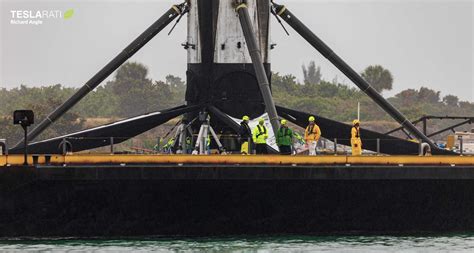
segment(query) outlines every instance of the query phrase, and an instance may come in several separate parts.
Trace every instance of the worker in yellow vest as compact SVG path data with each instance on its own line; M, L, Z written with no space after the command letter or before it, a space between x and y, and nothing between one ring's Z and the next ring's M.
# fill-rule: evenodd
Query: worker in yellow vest
M319 127L315 122L315 117L310 115L309 119L309 123L306 129L305 128L305 133L304 138L308 146L309 150L309 154L310 156L314 156L316 155L316 151L317 143L321 135L321 131Z
M362 144L360 136L360 121L356 119L357 120L353 120L353 126L351 130L351 139L352 155L355 156L360 156L362 153Z
M170 138L167 143L163 146L163 150L165 154L166 153L172 154L173 152L173 147L175 143L175 139L174 138Z
M256 153L257 154L266 154L268 153L266 140L268 139L268 132L264 124L264 120L265 119L261 118L259 119L259 123L253 130L253 142L255 143Z

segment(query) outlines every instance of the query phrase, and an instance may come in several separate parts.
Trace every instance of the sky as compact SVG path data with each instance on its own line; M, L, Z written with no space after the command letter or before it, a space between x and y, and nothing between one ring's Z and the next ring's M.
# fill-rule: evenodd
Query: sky
M474 103L474 0L433 1L385 0L315 0L311 1L293 0L279 0L278 3L285 5L317 35L324 41L342 58L357 71L362 72L367 66L379 64L391 71L394 77L393 90L383 95L392 96L404 89L426 87L441 91L441 96L452 94ZM147 0L75 0L43 0L0 0L0 87L12 88L20 85L35 86L58 84L77 87L82 85L160 16L173 4L181 1ZM292 74L302 81L301 65L313 60L322 68L323 79L330 81L336 78L339 82L353 86L349 79L334 67L287 25L290 35L286 35L272 16L272 41L278 45L271 52L272 71L284 74ZM186 23L184 19L171 35L167 35L168 27L130 59L148 65L151 79L162 80L168 73L185 78L186 64L186 52L180 44L186 40ZM43 25L31 25L12 24L12 11L64 10L74 9L74 15L69 19L56 18L52 16L43 19Z

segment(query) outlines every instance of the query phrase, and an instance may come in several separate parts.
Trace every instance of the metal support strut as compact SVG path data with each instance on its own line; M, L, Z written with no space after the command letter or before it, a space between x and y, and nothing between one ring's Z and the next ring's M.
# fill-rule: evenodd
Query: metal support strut
M261 53L257 42L248 11L247 5L239 0L240 4L236 8L236 12L238 13L240 22L247 45L252 62L255 70L256 75L265 105L266 110L269 116L272 127L275 134L278 133L279 126L279 121L275 105L272 97L269 83L264 67L261 57Z
M127 60L143 47L148 42L171 22L184 11L187 11L187 4L186 2L179 5L174 5L156 21L133 41L129 45L98 72L64 103L58 107L52 112L28 134L28 139L31 141L45 130L48 126L59 118L77 103L111 74ZM23 142L21 141L15 146L18 147Z
M318 37L295 16L284 6L273 3L276 13L309 43L342 72L355 84L375 102L393 118L414 135L418 138L429 144L432 148L436 148L433 142L414 126L405 116L386 100L366 81L342 59L327 45Z
M193 144L187 142L188 138L190 138L192 143L192 138L193 134L191 126L197 119L197 117L196 117L188 123L186 123L182 120L178 127L177 127L176 131L174 135L174 139L175 141L172 146L175 147L177 143L178 148L177 151L180 150L182 151L179 151L183 154L187 154L191 152L190 150L188 153L188 145L189 145Z

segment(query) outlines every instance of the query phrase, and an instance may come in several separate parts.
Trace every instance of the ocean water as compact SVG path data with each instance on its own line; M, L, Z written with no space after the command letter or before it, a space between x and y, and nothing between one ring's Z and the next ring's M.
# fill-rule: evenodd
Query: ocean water
M405 236L286 236L264 237L237 237L215 238L160 238L107 240L103 239L86 240L76 239L9 239L0 241L0 252L474 252L474 234L455 234L457 235Z

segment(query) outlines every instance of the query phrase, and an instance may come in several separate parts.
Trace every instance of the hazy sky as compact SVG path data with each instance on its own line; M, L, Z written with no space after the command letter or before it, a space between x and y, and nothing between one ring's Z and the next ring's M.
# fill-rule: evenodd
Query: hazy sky
M336 1L308 1L278 0L279 4L284 4L348 63L359 72L369 65L379 64L390 70L394 76L394 91L383 95L392 95L404 89L424 86L441 91L442 95L453 94L464 100L474 101L474 1L360 1L356 0ZM171 4L179 2L154 0L144 1L116 1L108 0L84 1L43 1L1 0L0 15L0 87L13 87L23 84L29 86L61 83L67 86L80 86L85 82L169 8ZM293 75L302 80L301 64L314 60L321 66L324 79L331 80L337 76L339 81L352 85L350 81L310 46L288 26L290 37L286 36L272 16L272 41L278 45L271 53L272 71ZM179 45L186 40L186 23L184 19L169 37L167 28L131 59L148 65L152 79L163 79L168 73L184 77L186 68L186 51ZM27 25L11 24L12 10L67 10L74 9L74 16L67 20L50 18L44 20L43 25Z

